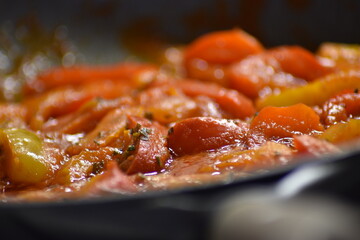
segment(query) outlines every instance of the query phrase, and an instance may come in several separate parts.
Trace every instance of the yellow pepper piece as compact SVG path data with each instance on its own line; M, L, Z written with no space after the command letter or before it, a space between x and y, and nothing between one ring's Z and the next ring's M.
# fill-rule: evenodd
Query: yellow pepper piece
M260 99L256 103L256 105L259 110L266 106L277 106L277 107L293 105L299 103L303 103L309 106L321 105L328 99L336 93L346 89L353 89L360 88L360 70L350 70L336 73L326 76L304 86L284 90L280 94L267 96L267 97Z
M356 44L352 44L334 43L327 42L322 44L321 44L317 53L319 56L331 59L338 63L355 63L360 64L360 45Z
M43 155L43 148L41 139L34 133L24 129L11 128L9 129L0 129L0 147L2 151L0 161L2 161L1 165L3 165L5 172L1 175L5 175L12 183L31 184L39 183L46 179L52 168L47 163Z
M338 143L353 140L356 138L360 137L360 119L352 119L345 123L341 123L333 125L324 131L319 137L320 138L328 141L332 143Z

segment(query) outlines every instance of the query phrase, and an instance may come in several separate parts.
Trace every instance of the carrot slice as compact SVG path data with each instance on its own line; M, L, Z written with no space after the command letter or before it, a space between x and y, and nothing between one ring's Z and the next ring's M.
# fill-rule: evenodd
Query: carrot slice
M324 103L323 108L322 114L321 116L323 121L325 125L330 125L338 123L342 121L347 121L351 117L355 117L360 115L360 94L354 91L349 93L344 91L344 93L334 96Z
M262 45L253 37L238 28L233 30L215 32L203 35L190 44L185 51L184 55L185 63L187 63L193 59L202 59L210 63L221 64L228 64L233 62L238 61L251 54L257 53L262 51L263 49Z
M241 30L237 29L234 30L222 31L210 33L198 38L187 47L184 52L184 64L188 77L196 79L218 83L223 86L228 86L225 74L225 67L230 64L239 61L249 55L258 53L264 50L263 49L262 45L253 37Z
M79 109L83 104L96 97L108 99L119 97L126 93L130 92L132 89L129 85L112 81L105 82L95 82L82 85L84 86L72 87L68 86L60 88L54 89L41 95L30 98L24 101L24 106L26 106L28 110L28 115L30 119L30 127L37 130L41 129L44 123L51 117L59 117L73 112Z
M127 194L134 193L138 191L137 187L130 177L128 176L119 169L115 161L109 161L105 166L106 171L102 174L97 175L90 179L90 181L83 186L79 191L79 195L92 196L103 196L104 194L115 193Z
M51 132L56 132L68 134L86 133L94 129L107 113L116 108L121 108L130 107L133 103L133 99L129 97L116 98L118 99L108 100L95 98L84 104L76 111L71 113L49 121L45 122L41 130L48 133Z
M307 84L305 80L297 78L290 74L285 72L281 67L280 63L272 56L267 52L251 56L250 56L243 60L230 66L226 73L228 82L230 87L239 91L248 97L254 99L260 96L261 97L283 89L295 87Z
M334 145L333 144L321 139L318 139L308 135L304 135L300 136L294 136L294 145L296 149L297 149L299 153L308 155L309 156L319 157L324 155L325 154L340 153L340 149Z
M280 90L305 85L306 81L310 81L326 75L332 72L331 69L320 64L313 54L303 48L296 46L285 46L276 48L248 57L241 61L232 65L227 69L226 74L228 80L229 86L241 92L247 96L254 99L259 96L268 95L274 91L277 92Z
M80 154L72 156L68 162L58 171L54 180L53 181L54 184L69 184L74 182L81 181L85 180L98 174L103 172L105 164L109 161L114 161L117 157L113 154L114 148L109 147L105 147L97 150L92 150L82 151Z
M324 76L334 71L332 69L324 66L315 58L314 54L303 48L299 46L282 46L284 47L279 47L268 51L268 54L273 57L279 62L281 67L283 71L291 74L297 77L310 81Z
M199 107L195 101L180 91L168 85L165 85L161 87L150 88L140 93L137 98L140 105L144 106L147 113L150 118L162 124L167 124L190 117L195 117L199 111Z
M319 131L323 131L323 127L320 122L320 118L313 109L303 104L297 104L292 106L286 107L266 107L262 109L259 113L252 121L250 125L250 132L256 136L260 135L266 140L276 140L282 138L291 137L294 135L309 134L313 134Z
M150 77L156 72L157 68L154 66L149 64L127 63L118 64L105 66L78 66L66 68L62 67L49 70L39 75L37 79L25 86L25 94L31 94L37 92L42 92L57 87L67 85L78 85L106 80L114 80L127 83L131 83L135 86L140 86L148 82Z
M232 147L226 148L226 152L221 150L208 152L202 152L195 154L182 156L177 158L172 162L167 170L172 175L177 176L202 173L223 173L230 172L234 174L239 173L251 172L256 170L273 168L282 166L291 163L293 159L294 151L289 147L283 144L268 141L257 149L248 149L246 150L242 147Z
M216 83L222 86L227 87L229 86L228 80L226 75L227 67L228 66L215 64L210 64L203 60L199 59L194 59L191 61L186 66L186 75L191 78L196 79L207 82L211 82Z
M127 114L143 114L141 110L137 108L116 108L106 114L92 131L88 133L85 137L81 139L78 145L82 150L89 149L99 149L105 146L114 145L115 140L120 146L128 144L130 137L125 133L127 121ZM120 148L121 152L125 149Z
M168 148L166 146L166 128L156 122L152 122L145 118L134 116L127 116L127 127L131 137L131 142L127 145L127 149L122 154L119 164L120 168L128 174L143 173L152 173L161 171L165 166L165 164L170 155Z
M180 88L185 94L192 97L202 95L209 97L215 100L220 106L224 110L229 113L235 118L244 119L251 116L255 113L255 109L253 105L252 101L245 96L235 90L227 89L216 84L205 83L197 81L184 80L176 83L176 86Z
M168 141L168 147L178 156L197 153L207 150L216 149L224 146L238 143L242 146L245 142L247 129L246 124L240 127L232 121L224 120L220 120L208 117L198 117L194 118L190 118L176 123L174 127L169 130Z

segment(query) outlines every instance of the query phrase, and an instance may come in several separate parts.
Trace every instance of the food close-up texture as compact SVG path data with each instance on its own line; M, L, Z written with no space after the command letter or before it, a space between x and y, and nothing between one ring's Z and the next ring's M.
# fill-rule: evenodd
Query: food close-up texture
M206 33L185 45L169 47L158 52L156 61L126 61L110 64L77 64L49 67L24 80L16 94L4 99L0 106L0 185L2 201L54 200L70 198L84 198L116 194L130 195L153 191L177 189L232 181L316 159L328 155L339 154L357 145L360 134L360 45L326 42L321 44L315 52L301 46L285 45L267 48L257 39L239 28Z

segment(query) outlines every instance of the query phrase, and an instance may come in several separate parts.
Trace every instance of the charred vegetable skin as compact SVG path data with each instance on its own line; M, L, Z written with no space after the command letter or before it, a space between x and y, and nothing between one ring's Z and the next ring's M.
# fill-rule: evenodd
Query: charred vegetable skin
M299 156L321 157L325 154L341 152L344 145L360 137L360 96L360 46L354 45L324 43L315 54L299 46L280 46L267 50L258 40L240 29L207 33L183 48L175 49L183 61L170 59L164 54L164 68L160 65L133 63L123 63L106 66L88 66L84 65L49 69L24 86L24 100L18 103L4 103L0 105L0 184L5 193L2 197L6 199L54 199L70 197L99 196L111 192L126 194L151 190L166 189L228 180L230 176L239 177L305 160ZM178 70L166 72L166 68Z

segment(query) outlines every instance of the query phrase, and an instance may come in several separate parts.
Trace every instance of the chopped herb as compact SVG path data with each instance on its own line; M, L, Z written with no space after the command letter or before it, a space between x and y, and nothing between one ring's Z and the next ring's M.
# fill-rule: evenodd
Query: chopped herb
M141 124L137 123L137 125L133 128L131 129L130 133L133 134L139 132L139 131L141 128Z
M98 131L97 138L102 138L104 136L104 132L103 131L100 131L99 133Z
M143 180L147 178L146 177L143 173L138 173L137 176L138 177Z
M93 141L96 145L100 145L100 142L96 140L93 140Z
M140 135L140 133L138 132L134 133L132 135L136 140Z
M127 150L123 152L122 157L122 158L126 159L135 153L132 152L136 150L136 149L135 145L132 145L132 144L128 146ZM123 161L122 165L124 163Z
M359 89L357 87L354 91L354 93L358 94L359 93Z
M93 163L92 168L92 173L94 174L98 174L102 172L104 168L105 165L103 161L99 161L101 162L97 162Z
M144 117L148 119L149 120L153 120L154 118L153 113L151 112L145 112L144 115Z
M133 128L132 128L130 133L134 138L135 140L140 137L141 141L142 140L148 141L149 139L149 134L153 133L152 132L152 129L146 128L142 128L140 124L138 124Z
M163 166L160 156L156 156L155 158L156 158L157 163L161 168Z
M113 151L113 155L115 156L123 153L122 152L120 149L115 148Z
M127 149L127 151L133 151L137 148L133 145L129 145Z
M140 136L141 134L140 138L141 140L148 141L149 139L149 134L151 134L152 130L153 129L146 128L142 128L139 130Z
M172 126L170 129L169 127L168 133L169 135L173 133L174 133L174 128Z

